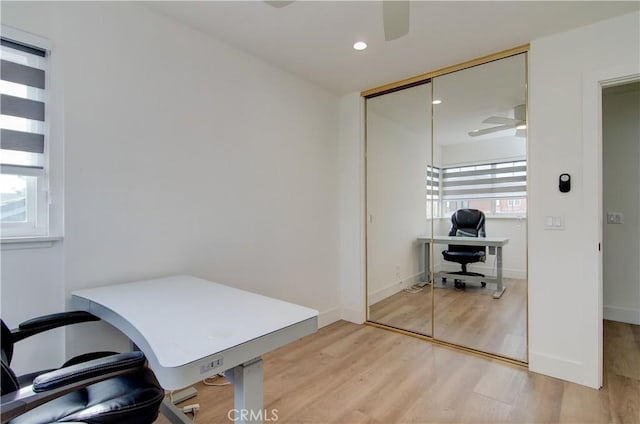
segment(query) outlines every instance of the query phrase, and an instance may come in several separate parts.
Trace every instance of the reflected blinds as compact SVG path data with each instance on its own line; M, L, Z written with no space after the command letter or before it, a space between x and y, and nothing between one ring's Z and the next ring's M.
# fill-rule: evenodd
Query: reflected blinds
M0 164L2 168L2 173L7 173L19 175L42 175L44 167L45 137L46 76L47 54L45 50L22 44L2 37L1 41L0 86Z
M439 189L440 181L440 169L435 167L427 166L427 200L438 200L440 197L440 187Z
M488 198L526 197L526 161L518 161L452 168L441 168L442 198L446 200Z

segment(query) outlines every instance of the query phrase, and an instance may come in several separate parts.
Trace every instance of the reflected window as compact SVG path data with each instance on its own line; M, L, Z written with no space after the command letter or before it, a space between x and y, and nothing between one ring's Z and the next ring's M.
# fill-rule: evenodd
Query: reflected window
M439 169L439 188L431 188L432 198L441 202L441 211L440 216L447 216L459 209L467 208L478 209L490 216L526 216L526 161L514 161L459 167L452 167ZM435 184L434 180L427 179L427 184ZM437 212L439 208L433 208Z

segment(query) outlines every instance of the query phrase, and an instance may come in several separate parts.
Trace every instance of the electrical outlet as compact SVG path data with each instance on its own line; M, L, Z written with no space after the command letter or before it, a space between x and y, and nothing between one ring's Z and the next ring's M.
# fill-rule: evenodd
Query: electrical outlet
M619 212L607 212L607 223L610 224L623 224L623 214Z
M545 230L564 230L564 221L562 216L546 216L545 219L544 226Z

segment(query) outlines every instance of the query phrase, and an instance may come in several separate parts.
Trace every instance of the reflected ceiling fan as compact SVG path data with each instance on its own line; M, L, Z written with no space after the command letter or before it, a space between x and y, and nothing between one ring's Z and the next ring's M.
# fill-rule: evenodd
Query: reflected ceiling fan
M492 133L513 129L517 129L515 136L520 137L525 137L526 133L525 131L526 127L526 106L522 104L514 107L514 118L495 116L491 116L482 121L482 123L491 124L496 124L498 126L470 131L468 135L472 137L475 137Z
M382 1L383 11L383 20L385 37L385 41L391 41L409 34L409 19L410 5L408 0L395 1L389 0L387 1ZM296 0L283 1L285 0L271 1L265 0L265 3L273 7L280 8L287 6Z

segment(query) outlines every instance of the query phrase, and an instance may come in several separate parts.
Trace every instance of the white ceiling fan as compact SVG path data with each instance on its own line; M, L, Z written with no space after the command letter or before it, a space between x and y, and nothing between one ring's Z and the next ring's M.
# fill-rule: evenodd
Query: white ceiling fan
M391 41L408 34L409 30L409 23L410 1L406 0L389 1L382 1L383 13L383 21L385 37L385 41ZM264 2L273 7L280 8L284 7L294 2L296 0L291 0L287 1L283 0L270 1L266 0Z
M482 123L493 124L497 124L497 126L475 130L468 132L469 136L474 137L516 128L517 130L515 136L520 137L525 137L526 135L525 128L526 130L526 106L522 104L514 107L514 118L495 116L491 116L482 121Z

